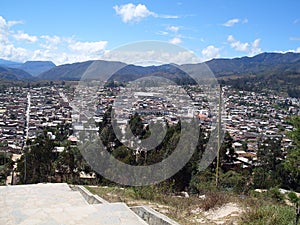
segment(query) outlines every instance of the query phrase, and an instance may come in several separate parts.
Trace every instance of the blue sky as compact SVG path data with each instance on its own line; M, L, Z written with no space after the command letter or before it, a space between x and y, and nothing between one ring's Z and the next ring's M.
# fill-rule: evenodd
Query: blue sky
M39 1L29 0L3 0L0 4L0 58L17 61L36 60L51 60L57 64L61 64L100 58L103 53L114 49L125 44L137 41L154 40L170 42L192 51L203 61L218 57L228 58L246 56L252 56L262 52L285 52L289 51L300 52L300 0L273 1L265 0L261 1L219 0L180 0L176 1L166 0L162 1L154 0L135 1L83 0L74 1L66 0Z

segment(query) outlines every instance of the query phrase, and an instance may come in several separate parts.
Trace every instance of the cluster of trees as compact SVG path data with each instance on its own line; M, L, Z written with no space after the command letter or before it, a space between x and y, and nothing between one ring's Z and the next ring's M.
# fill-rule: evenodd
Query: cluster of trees
M278 136L262 137L258 142L257 160L254 167L242 168L235 168L233 163L237 156L232 146L233 140L227 131L220 149L221 164L220 169L219 185L216 187L216 160L204 171L199 171L199 163L206 146L209 136L204 135L204 130L200 131L197 148L189 162L177 173L165 182L172 184L173 191L184 190L189 190L193 192L205 192L213 188L218 188L224 190L233 190L240 193L245 193L251 189L262 188L282 187L293 190L299 191L300 165L300 152L299 148L300 132L299 117L296 117L291 120L291 124L295 127L294 131L288 134L293 140L295 144L287 154L281 150L281 146L282 136ZM120 143L115 135L110 119L110 110L104 117L103 123L100 126L100 131L103 142L111 152L114 157L128 164L135 165L148 165L159 162L168 157L173 151L177 145L180 137L181 128L180 123L173 126L168 126L166 135L161 144L154 149L150 151L136 155L133 151ZM133 134L142 139L151 135L148 128L143 125L140 116L136 114L132 116L129 123ZM246 140L243 144L243 149L248 149ZM113 145L108 143L114 143Z
M17 163L17 171L19 174L19 183L23 184L24 183L57 182L78 183L80 182L79 175L80 171L84 171L89 174L91 171L81 155L79 150L76 146L72 146L70 142L67 139L70 133L70 124L62 124L55 129L45 130L42 135L38 136L36 140L32 142L30 140L26 142L27 146L24 150L24 153L21 158ZM50 139L47 134L50 130L56 136L55 140ZM64 152L54 152L54 148L59 146L64 148Z
M181 130L181 126L180 121L177 125L169 126L167 123L166 134L162 142L155 148L149 151L134 151L121 143L116 136L112 124L113 122L110 117L111 113L111 108L103 115L103 122L98 126L100 127L99 131L102 142L114 157L127 164L141 166L151 165L160 162L168 157L176 148L180 138ZM175 175L167 180L166 182L172 184L172 188L175 190L183 190L188 188L192 177L197 171L199 166L197 162L199 162L203 153L207 140L202 129L199 134L198 144L194 153L189 162ZM129 126L133 134L140 139L145 139L151 135L155 135L150 132L148 126L144 126L141 118L137 113L130 118ZM184 148L189 148L190 145L186 139L186 144L184 144ZM183 154L185 151L183 148L182 150Z
M6 179L13 167L13 162L11 158L11 154L9 153L4 152L0 152L0 184L4 184L6 183Z
M294 73L285 73L278 75L277 74L271 75L255 75L243 76L236 78L230 79L232 78L220 78L221 84L230 85L234 88L247 91L259 92L266 89L271 89L280 92L285 93L291 97L300 98L300 88L299 90L300 82L300 74Z
M209 135L205 135L204 130L200 129L198 141L195 152L188 163L179 171L163 183L169 185L171 191L178 191L187 190L197 193L202 193L215 188L226 190L231 190L241 193L245 193L252 189L261 188L283 187L291 190L300 191L300 116L292 118L291 123L295 129L288 134L293 141L294 145L289 150L287 154L281 150L281 136L262 138L259 142L256 166L245 169L232 167L234 161L237 156L232 146L233 140L227 131L220 150L221 167L220 165L219 185L216 188L216 160L212 162L208 168L203 171L199 169L199 162L206 147L208 141ZM87 174L93 172L81 155L77 147L71 146L69 142L66 140L69 134L69 128L67 124L51 131L57 135L56 141L48 139L46 131L32 143L27 143L30 148L28 148L18 163L18 169L21 183L53 182L58 181L73 183L80 183L79 172L84 170ZM154 149L150 151L142 151L138 153L128 148L119 141L112 126L111 113L111 108L104 114L103 121L99 124L99 133L103 143L107 149L114 157L123 162L132 165L150 165L161 161L169 156L174 150L178 144L181 133L181 123L171 126L167 125L166 135L161 143ZM144 139L152 135L148 127L144 125L140 116L135 113L130 120L129 124L133 134L141 139ZM113 184L99 175L98 174L95 184ZM56 155L52 152L55 146L65 146L65 151ZM242 148L247 149L247 144L245 141ZM189 148L188 139L184 145Z
M281 143L282 139L281 135L261 138L258 142L257 159L255 167L244 169L227 170L226 166L228 162L232 161L236 156L232 148L232 140L229 134L226 134L221 149L221 171L219 188L225 190L229 189L234 191L246 193L251 190L256 188L269 189L279 187L300 192L300 116L296 116L291 119L290 122L293 126L294 130L286 134L293 140L293 145L289 148L287 152L282 151L282 147ZM209 185L211 188L215 178L214 169L215 167L213 163L207 170L198 173L195 178L197 180L191 183L191 187L200 191L205 191ZM244 147L246 150L246 143L244 143Z

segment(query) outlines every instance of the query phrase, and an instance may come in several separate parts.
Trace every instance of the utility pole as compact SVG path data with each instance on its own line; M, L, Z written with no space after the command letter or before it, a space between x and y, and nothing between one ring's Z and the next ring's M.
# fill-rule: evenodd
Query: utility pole
M26 152L24 152L24 184L26 184L26 180L27 170L26 154Z
M222 87L220 84L219 95L219 99L218 116L218 138L217 153L217 157L216 174L216 188L218 188L219 184L219 176L220 158L221 140L221 122L222 116L221 118L222 110L222 106L221 108L222 100Z

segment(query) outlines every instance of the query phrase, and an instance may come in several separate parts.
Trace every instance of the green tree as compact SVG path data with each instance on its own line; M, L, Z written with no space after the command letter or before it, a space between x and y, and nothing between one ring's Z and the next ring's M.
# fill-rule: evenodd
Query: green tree
M112 153L113 156L117 159L125 163L130 165L134 165L135 163L135 157L132 150L127 148L126 146L119 146L119 147L114 149Z
M58 157L54 162L56 173L60 175L63 182L72 183L78 183L79 181L79 173L80 171L91 172L85 164L86 164L84 160L77 147L70 147L70 143L68 143L63 152L59 153Z
M283 162L284 166L287 177L286 181L286 185L293 190L299 191L300 189L300 116L295 116L297 117L293 117L290 121L294 128L293 131L289 132L288 135L292 140L294 145L288 152L284 164Z
M282 138L278 136L273 137L265 137L260 139L258 143L258 147L257 156L258 167L254 169L254 186L257 188L269 188L274 187L281 184L281 178L280 173L282 165L282 159L284 158L283 153L281 149L281 142Z
M20 172L20 179L22 183L34 183L47 182L51 182L53 176L55 171L53 164L54 159L54 155L52 151L55 145L53 140L49 140L48 138L43 135L41 135L25 150L25 152L21 158L20 162L18 162L18 166L17 171Z
M288 195L289 199L293 204L295 208L295 217L294 224L297 225L300 218L300 199L296 194L295 192L290 192Z

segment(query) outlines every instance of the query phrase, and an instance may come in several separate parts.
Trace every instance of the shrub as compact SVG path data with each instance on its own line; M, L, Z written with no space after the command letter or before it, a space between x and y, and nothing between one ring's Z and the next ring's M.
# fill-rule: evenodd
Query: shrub
M275 205L271 204L273 205L263 205L251 207L243 213L242 217L241 218L241 224L252 225L291 225L293 224L294 216L294 211L291 207L282 205Z
M230 196L227 194L219 192L208 192L202 202L201 207L203 210L207 211L213 208L222 206L230 201Z
M278 187L273 187L275 188L272 188L267 191L267 195L274 200L276 200L278 202L283 202L285 198L284 194L283 194L280 192Z

